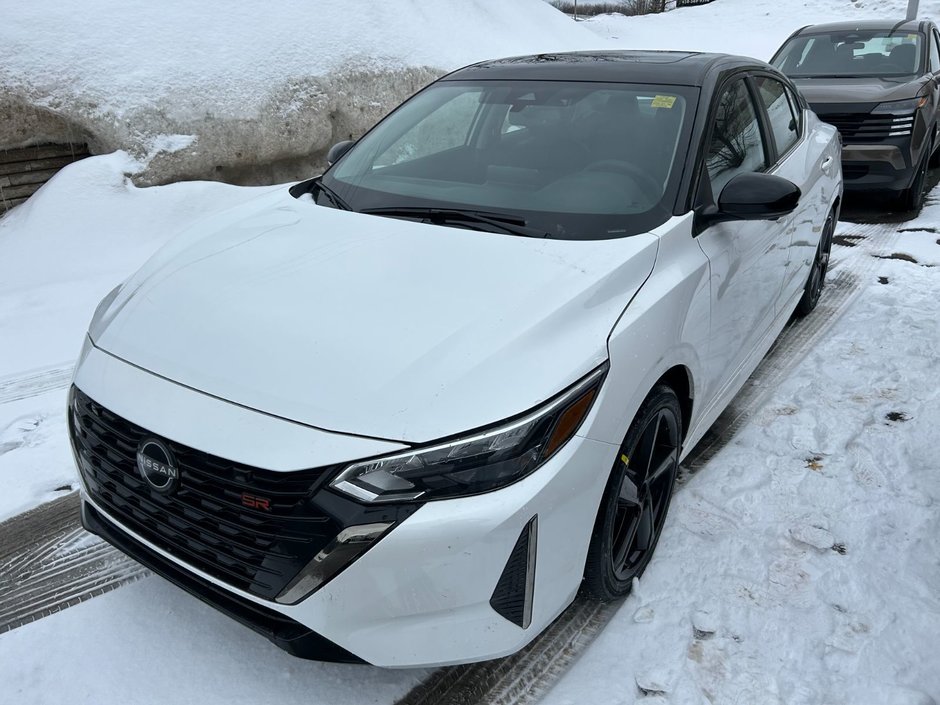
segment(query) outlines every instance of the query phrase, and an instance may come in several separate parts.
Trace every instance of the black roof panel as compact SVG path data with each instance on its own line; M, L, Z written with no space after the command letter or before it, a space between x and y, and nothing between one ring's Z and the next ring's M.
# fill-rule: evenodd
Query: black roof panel
M589 81L701 86L710 69L719 65L726 67L753 65L764 66L763 62L753 59L722 54L664 51L599 51L591 52L551 53L507 58L482 62L455 71L442 80L534 80Z

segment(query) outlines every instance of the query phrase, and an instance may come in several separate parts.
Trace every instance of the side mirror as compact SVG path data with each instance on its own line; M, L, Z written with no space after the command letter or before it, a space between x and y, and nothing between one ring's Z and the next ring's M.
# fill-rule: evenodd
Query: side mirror
M327 154L327 160L329 165L331 166L347 153L351 147L355 144L355 140L346 140L335 144L330 148Z
M771 220L787 215L795 209L801 196L801 192L798 186L786 179L771 174L753 173L741 174L731 179L722 190L718 199L717 207L710 207L702 212L703 226L734 220Z

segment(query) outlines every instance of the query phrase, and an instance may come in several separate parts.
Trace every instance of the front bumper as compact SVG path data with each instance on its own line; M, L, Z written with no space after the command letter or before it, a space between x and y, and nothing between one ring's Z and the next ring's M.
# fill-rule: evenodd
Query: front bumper
M271 639L274 643L296 655L333 660L362 661L385 667L435 666L482 660L512 654L537 636L569 604L578 590L596 513L617 447L576 436L541 469L516 484L485 495L423 504L327 584L293 606L281 604L233 586L140 535L108 513L83 487L83 520L87 527L158 573ZM337 455L342 440L332 439L318 450L321 432L254 412L173 384L93 349L76 372L75 385L95 400L163 437L180 440L205 452L264 466L264 448L271 445L271 434L296 433L307 442L293 446L290 467L323 466L321 450L327 447L331 463L354 460L369 454L349 448L345 459ZM531 579L531 620L526 629L498 613L491 602L520 538L537 516L537 542ZM283 449L273 452L272 470L286 472ZM226 438L217 429L233 423L239 432ZM147 399L147 411L141 411L140 399Z
M843 146L842 157L844 188L848 191L885 190L898 191L908 188L913 180L918 161L912 161L910 145L882 144L864 145L852 144Z

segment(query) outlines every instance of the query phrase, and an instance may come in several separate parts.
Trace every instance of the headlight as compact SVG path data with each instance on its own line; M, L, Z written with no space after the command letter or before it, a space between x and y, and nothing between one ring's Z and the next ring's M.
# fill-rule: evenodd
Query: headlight
M359 500L370 503L451 498L482 493L508 485L528 475L552 457L575 433L589 412L607 372L609 364L605 363L576 384L537 409L521 417L455 440L356 463L345 468L331 483L331 487Z
M928 101L927 96L918 97L897 101L881 103L872 111L872 114L899 114L912 113L925 105Z

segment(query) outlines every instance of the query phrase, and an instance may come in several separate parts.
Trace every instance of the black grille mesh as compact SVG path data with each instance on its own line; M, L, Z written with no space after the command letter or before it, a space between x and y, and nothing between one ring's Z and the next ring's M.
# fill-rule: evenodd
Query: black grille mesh
M272 600L287 584L341 529L339 522L320 509L310 499L331 474L332 467L286 473L265 470L234 463L166 439L160 439L174 454L180 473L180 486L171 496L153 491L137 472L136 451L142 440L154 435L115 414L73 387L70 418L72 440L82 474L92 499L126 527L189 564L226 583ZM268 510L245 506L244 494L267 500Z

